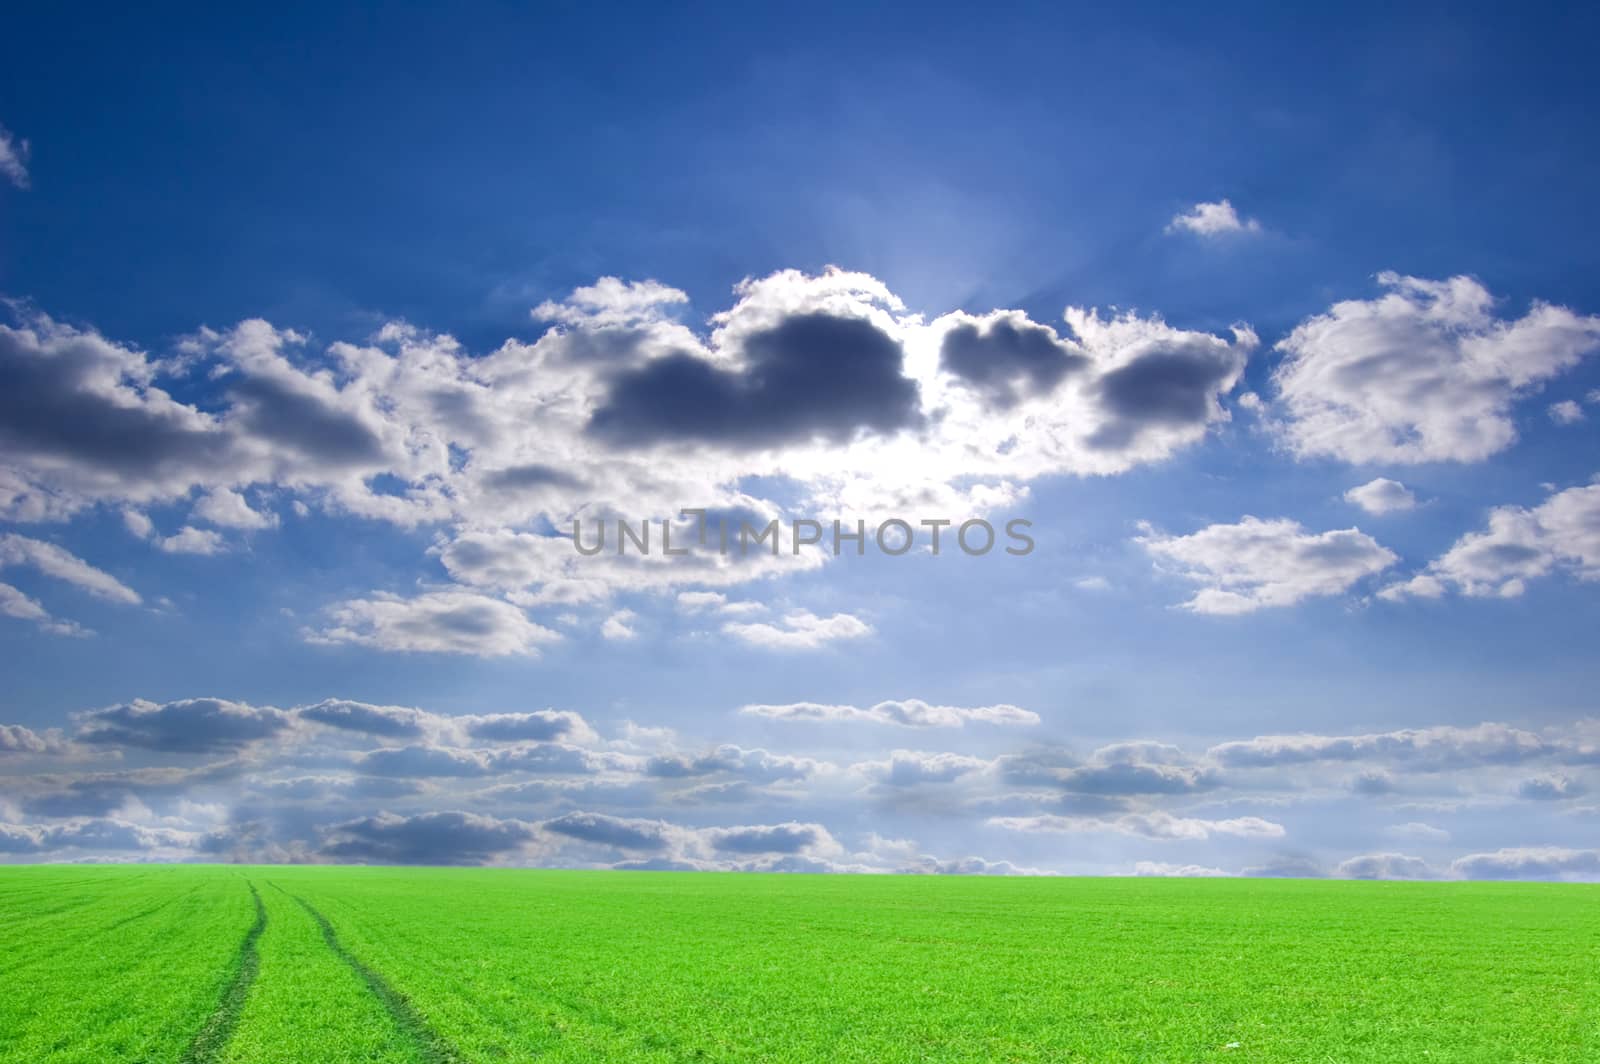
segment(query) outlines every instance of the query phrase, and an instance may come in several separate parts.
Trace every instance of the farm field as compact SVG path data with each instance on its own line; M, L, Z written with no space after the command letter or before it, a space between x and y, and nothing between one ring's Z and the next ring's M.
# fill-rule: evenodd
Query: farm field
M1372 1061L1600 1061L1600 887L1550 884L1380 883L1271 880L1020 879L297 867L40 866L0 868L0 1061L341 1062L537 1061Z

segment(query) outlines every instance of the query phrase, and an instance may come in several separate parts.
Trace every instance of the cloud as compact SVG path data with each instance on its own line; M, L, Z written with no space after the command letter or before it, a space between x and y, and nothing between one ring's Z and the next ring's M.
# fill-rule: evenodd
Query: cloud
M1516 597L1526 590L1526 582L1563 569L1582 581L1600 580L1600 483L1559 491L1534 509L1512 506L1499 507L1490 512L1487 530L1464 535L1447 552L1410 580L1385 588L1379 596L1393 601L1413 597L1436 598L1451 588L1467 596Z
M1339 594L1397 561L1397 556L1356 528L1310 534L1296 520L1264 520L1248 515L1236 524L1214 524L1186 536L1163 535L1146 526L1136 542L1183 577L1204 586L1182 608L1204 614L1241 614L1264 608L1290 606L1309 598Z
M75 622L55 617L38 601L11 585L0 582L0 615L33 622L43 630L55 635L79 637L93 634Z
M1410 880L1439 878L1439 874L1423 859L1398 853L1378 853L1353 857L1342 862L1335 868L1334 874L1339 877L1361 879L1399 879Z
M0 756L15 754L49 754L61 752L63 745L58 736L48 732L44 736L22 725L0 725Z
M531 311L534 319L595 327L607 327L632 324L658 318L663 307L685 304L689 301L686 293L656 281L626 282L614 276L600 277L593 285L576 288L563 302L546 301Z
M1550 846L1504 848L1491 852L1470 854L1457 859L1451 863L1451 873L1461 878L1483 880L1558 880L1588 882L1600 880L1600 849L1574 849Z
M280 521L275 514L263 513L252 509L245 497L238 492L225 488L216 488L204 495L194 508L194 517L218 526L246 530L255 530L276 527Z
M1371 301L1344 301L1300 323L1277 347L1286 355L1272 375L1281 417L1276 426L1287 446L1300 457L1331 457L1354 463L1477 462L1504 449L1517 439L1510 406L1600 347L1600 317L1581 317L1568 309L1539 302L1515 322L1493 316L1494 297L1477 281L1466 276L1438 282L1384 272L1378 279L1388 293Z
M842 849L828 831L821 824L788 822L783 824L745 827L707 829L703 835L715 850L743 854L787 854L829 852L838 852Z
M13 185L20 189L27 189L30 184L30 176L27 168L30 152L30 146L28 140L17 138L0 126L0 174Z
M1546 801L1558 801L1582 796L1587 793L1587 788L1580 782L1563 775L1545 775L1522 780L1517 789L1518 796L1524 799Z
M805 779L818 770L820 764L812 759L773 754L763 749L747 750L733 744L723 744L707 753L693 756L677 755L658 755L646 761L645 772L649 775L662 778L688 778L716 774L735 774L754 781L767 783L780 781Z
M606 639L612 641L629 641L635 639L638 633L630 624L637 619L637 614L631 610L624 609L615 612L608 616L600 628L601 635Z
M143 601L138 593L110 575L54 544L12 533L0 535L0 568L11 566L26 566L106 600L123 604L138 605Z
M557 739L590 740L596 738L593 731L581 715L570 711L541 710L529 712L465 716L456 720L472 738L494 742L548 741Z
M361 770L377 775L400 778L467 777L485 776L494 771L494 758L481 751L417 744L401 747L383 748L366 753L358 759L357 765Z
M603 814L575 812L547 821L543 825L544 830L588 843L636 851L653 852L667 849L681 830L663 821L628 819Z
M137 748L161 752L192 754L235 750L256 741L277 736L292 726L292 715L268 706L256 706L215 698L196 698L157 703L140 699L79 714L76 718L76 739L83 743Z
M1567 426L1579 423L1585 419L1585 414L1579 403L1573 400L1564 400L1549 405L1548 412L1551 420L1558 425Z
M387 812L339 823L328 829L321 851L324 855L342 860L389 864L454 865L484 863L518 851L537 838L537 828L532 824L512 819L502 819L466 812L449 811L403 816Z
M1229 200L1223 199L1216 202L1202 202L1194 204L1189 210L1175 215L1165 229L1168 234L1186 232L1203 237L1214 237L1238 234L1255 234L1262 231L1258 220L1241 218Z
M52 826L29 826L0 823L0 853L27 854L74 848L95 851L144 851L188 849L198 840L194 833L141 825L118 819L92 818Z
M1159 840L1205 840L1217 834L1250 838L1282 838L1287 833L1281 824L1253 816L1215 820L1177 816L1163 812L1130 813L1110 818L1046 815L1022 817L995 817L988 820L990 825L1024 833L1067 833L1108 832Z
M1176 864L1152 861L1138 861L1135 865L1134 875L1143 877L1173 877L1188 878L1211 877L1224 877L1229 874L1220 868L1194 864Z
M1031 322L1019 311L1004 311L983 318L957 317L944 334L940 347L940 367L974 390L992 407L1007 411L1026 399L1049 394L1069 373L1084 371L1090 364L1090 359L1079 347L1063 342L1053 328Z
M1416 506L1416 496L1400 482L1391 479L1379 477L1345 492L1343 499L1374 515L1411 510Z
M445 653L483 657L538 656L540 646L560 639L559 634L530 620L522 610L501 600L467 591L429 591L410 599L381 593L372 598L347 600L329 608L330 625L307 633L307 638L318 643L361 645L392 652Z
M807 702L783 704L751 704L740 708L740 714L794 722L859 722L919 728L932 727L962 727L968 722L998 725L1036 725L1041 720L1036 713L1007 704L967 708L930 704L918 699L884 701L865 708L851 705L832 705Z
M1238 768L1261 768L1324 761L1390 760L1417 764L1435 769L1486 764L1513 764L1576 751L1570 744L1547 741L1536 734L1497 723L1486 723L1471 727L1443 726L1344 736L1330 736L1311 734L1260 736L1250 740L1226 742L1209 748L1207 755L1221 765Z
M314 704L298 708L295 712L298 717L329 727L387 738L411 738L421 736L432 716L415 708L377 705L340 699L328 699Z
M846 441L861 433L889 434L919 423L917 384L902 374L903 351L899 342L868 319L812 312L790 316L769 328L744 335L737 351L727 352L724 364L687 353L668 354L613 376L605 401L594 411L587 428L593 434L621 446L667 442L763 448L811 439Z
M177 534L157 540L157 546L163 551L169 553L211 556L223 552L226 548L222 535L214 530L191 527L184 527Z
M788 650L815 649L831 642L858 639L871 634L874 629L853 615L841 613L820 617L802 608L788 612L777 624L761 622L727 623L722 627L724 632L744 642L763 647Z

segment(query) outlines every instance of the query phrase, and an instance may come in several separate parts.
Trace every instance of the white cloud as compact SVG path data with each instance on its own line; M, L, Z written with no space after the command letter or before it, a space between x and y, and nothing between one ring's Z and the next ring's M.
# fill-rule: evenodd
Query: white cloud
M1518 438L1510 413L1513 402L1569 368L1600 345L1600 317L1582 317L1564 308L1540 302L1515 322L1494 317L1492 296L1477 280L1461 276L1441 283L1385 272L1378 280L1389 292L1376 300L1338 302L1325 313L1303 321L1277 347L1286 354L1273 376L1281 418L1277 426L1288 446L1301 457L1327 456L1355 463L1475 462L1504 449Z
M1297 522L1288 519L1266 520L1248 516L1235 524L1214 524L1184 537L1159 534L1146 525L1137 542L1183 577L1204 586L1183 607L1201 614L1239 614L1270 607L1290 606L1308 598L1343 593L1364 578L1382 571L1396 561L1398 557L1356 528L1310 534Z
M1166 228L1167 233L1187 232L1204 237L1214 237L1232 234L1259 233L1262 228L1257 220L1242 218L1227 198L1216 202L1200 202L1173 217Z
M1526 582L1562 569L1582 581L1600 580L1600 483L1560 491L1532 509L1515 506L1503 506L1491 511L1486 531L1467 534L1417 576L1384 589L1379 596L1392 600L1414 597L1436 598L1452 588L1464 595L1514 597L1525 592Z
M142 601L140 595L112 576L56 545L16 534L0 534L0 567L19 565L29 566L47 575L65 582L106 600L137 606Z
M873 633L870 625L851 614L837 613L824 618L802 608L786 613L778 623L754 622L727 623L723 627L723 632L750 644L777 649L815 649L829 643L863 638Z
M330 625L304 633L311 642L361 645L387 651L460 654L487 657L517 655L538 656L540 646L560 639L558 633L532 622L522 610L504 601L465 591L429 591L408 600L394 595L377 595L371 598L347 600L329 608Z
M1134 875L1144 877L1224 877L1230 874L1219 868L1194 864L1177 864L1153 861L1137 861L1134 867Z
M1485 723L1470 727L1444 726L1342 736L1308 734L1270 735L1219 744L1207 751L1208 756L1223 766L1241 768L1277 766L1322 761L1361 761L1380 760L1413 761L1437 768L1477 764L1512 763L1578 751L1569 740L1547 740L1537 734L1498 723Z
M1282 838L1287 833L1281 824L1253 816L1215 820L1177 816L1163 812L1131 813L1109 818L1049 815L989 818L988 823L993 826L1026 833L1066 833L1111 832L1138 837L1162 840L1205 840L1217 834L1253 838Z
M786 721L857 722L917 727L960 727L969 722L1002 725L1036 725L1040 719L1036 713L1008 704L974 707L960 707L933 705L918 699L884 701L867 707L823 704L806 702L775 705L769 704L752 704L740 708L742 714Z
M1491 852L1466 855L1452 862L1451 870L1454 875L1468 879L1544 879L1586 882L1600 881L1600 849L1575 849L1551 846L1504 848Z
M216 488L205 494L194 508L194 517L221 527L250 530L277 527L279 520L276 514L258 512L252 508L241 493L227 488Z
M154 533L154 525L150 518L141 511L133 508L125 508L122 512L122 518L125 526L130 534L140 539L150 539Z
M1346 491L1344 495L1345 500L1361 508L1370 514L1379 515L1394 512L1412 510L1416 504L1415 494L1402 483L1391 479L1380 477Z
M13 586L5 583L0 583L0 615L32 622L51 634L69 636L81 636L91 634L75 622L56 618L39 602Z
M615 641L627 641L636 638L638 632L630 625L637 618L637 614L631 610L624 609L615 612L608 616L601 627L601 634L605 639Z
M30 151L30 146L27 140L17 138L0 126L0 174L18 189L27 189L31 183L27 167Z
M159 539L155 544L163 551L169 553L204 555L209 556L224 552L227 548L223 537L217 531L186 526L174 535Z
M1585 414L1580 404L1573 400L1563 400L1550 405L1548 409L1549 416L1558 425L1572 425L1584 420Z

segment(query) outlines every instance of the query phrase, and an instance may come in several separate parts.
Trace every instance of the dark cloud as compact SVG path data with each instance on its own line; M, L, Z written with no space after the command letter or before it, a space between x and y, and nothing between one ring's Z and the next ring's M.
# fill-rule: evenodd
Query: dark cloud
M532 824L470 813L451 811L404 816L388 813L344 822L328 828L322 851L327 856L348 860L387 864L452 865L481 863L513 851L534 839L538 832Z
M779 825L712 829L706 835L716 849L731 853L754 854L776 853L787 854L799 853L823 843L832 841L826 830L817 824L788 823Z
M489 758L477 751L422 745L411 745L405 747L380 749L366 753L358 759L358 765L363 771L376 775L406 778L417 777L470 777L487 775L492 769Z
M686 353L668 355L614 375L606 402L592 414L588 431L622 446L678 441L762 447L815 438L842 442L863 431L891 433L919 422L917 385L902 374L902 345L869 321L811 312L790 317L777 326L748 336L742 346L747 367L733 371Z
M1025 399L1049 393L1069 373L1079 371L1088 364L1089 358L1061 341L1051 328L1014 318L1003 318L987 322L985 328L970 322L958 325L945 334L940 351L940 366L980 393L991 408L1010 409Z
M344 700L329 699L309 706L301 707L297 712L301 718L331 727L383 737L403 738L420 736L424 732L423 723L429 715L408 707L382 706Z
M357 416L333 404L301 384L285 378L260 376L238 379L228 391L235 403L230 416L252 435L273 445L303 455L322 468L378 467L384 464L386 457L380 436Z
M1216 396L1240 371L1240 357L1232 348L1219 350L1207 344L1197 343L1152 350L1103 375L1095 387L1102 408L1113 418L1086 441L1093 449L1117 451L1130 445L1147 429L1204 426L1212 416Z
M214 698L196 698L157 704L140 699L79 715L77 740L89 744L131 747L174 753L205 753L236 749L246 744L277 735L293 725L292 715L271 707L260 707Z
M587 730L587 726L579 715L568 711L542 710L530 712L481 715L460 718L467 732L473 738L494 742L549 741Z
M144 483L187 478L228 467L235 459L234 439L202 414L144 386L150 370L142 354L111 343L102 337L41 321L21 330L0 325L0 447L13 459L27 455L40 464L69 465L87 473Z
M536 463L531 463L500 469L487 473L483 480L484 486L501 491L515 491L546 487L556 487L576 489L584 487L584 482L575 475L547 465Z
M658 851L667 848L672 830L671 825L658 821L625 819L597 813L573 812L545 822L543 826L545 830L589 843L643 851Z

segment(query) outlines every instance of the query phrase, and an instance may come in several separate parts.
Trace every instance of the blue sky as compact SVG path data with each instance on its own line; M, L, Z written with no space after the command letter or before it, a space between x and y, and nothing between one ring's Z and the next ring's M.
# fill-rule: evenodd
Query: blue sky
M513 819L526 837L488 857L505 863L821 869L1598 876L1593 633L1600 618L1599 359L1591 12L1352 9L861 11L813 6L753 19L733 8L612 15L499 8L357 12L23 14L0 83L0 291L10 302L0 342L0 632L8 678L0 700L0 851L17 860L117 857L384 860L443 819L463 838ZM768 519L1029 519L1037 545L1029 556L709 559L639 568L580 557L552 533L577 517L659 519L691 506L730 507ZM719 851L715 828L783 825L769 850Z

